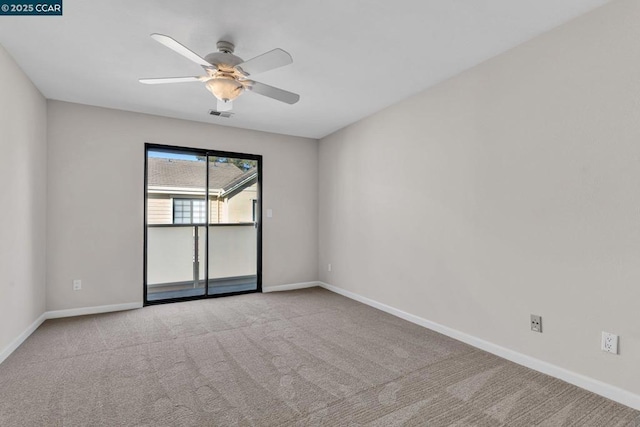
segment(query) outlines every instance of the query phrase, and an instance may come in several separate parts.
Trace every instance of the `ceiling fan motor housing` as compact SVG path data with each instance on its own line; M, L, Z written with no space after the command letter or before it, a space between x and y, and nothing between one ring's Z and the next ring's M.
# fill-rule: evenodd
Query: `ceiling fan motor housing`
M230 69L235 66L243 62L241 58L230 53L216 52L206 55L205 60L210 63L220 68L220 66L226 66Z
M232 43L224 41L220 41L216 44L220 52L209 53L204 59L210 63L217 66L220 71L233 72L233 67L244 62L243 59L233 54L234 50L234 46Z

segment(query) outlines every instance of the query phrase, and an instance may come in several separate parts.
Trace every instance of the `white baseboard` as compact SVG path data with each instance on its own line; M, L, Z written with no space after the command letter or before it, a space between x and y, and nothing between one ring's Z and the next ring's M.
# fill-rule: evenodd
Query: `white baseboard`
M12 342L0 352L0 364L21 345L45 320L58 318L101 313L120 311L141 308L143 303L135 303L130 303L110 305L61 310L51 311L47 311L40 316L24 331Z
M15 339L5 348L0 352L0 364L11 354L46 320L46 313L44 313L36 319L32 324Z
M640 396L612 385L568 370L549 363L481 339L451 328L403 311L371 299L323 282L318 282L319 286L336 293L378 309L413 323L435 331L518 364L554 377L617 402L640 411Z
M264 293L273 292L284 291L316 287L320 285L320 283L316 281L311 282L307 282L297 283L292 284L278 285L263 287L262 292Z
M135 302L133 303L115 304L111 305L97 306L53 311L49 311L45 313L47 319L51 319L84 315L112 312L128 310L140 308L143 306L142 302Z

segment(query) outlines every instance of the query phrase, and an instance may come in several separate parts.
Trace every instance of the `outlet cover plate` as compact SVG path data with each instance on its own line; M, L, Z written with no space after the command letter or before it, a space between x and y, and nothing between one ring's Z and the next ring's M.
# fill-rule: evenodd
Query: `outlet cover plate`
M606 352L614 354L618 354L618 335L602 331L602 336L601 349Z
M541 316L532 314L531 317L531 329L532 331L542 333L542 321Z
M82 286L81 280L77 279L73 280L73 290L76 291L81 290Z

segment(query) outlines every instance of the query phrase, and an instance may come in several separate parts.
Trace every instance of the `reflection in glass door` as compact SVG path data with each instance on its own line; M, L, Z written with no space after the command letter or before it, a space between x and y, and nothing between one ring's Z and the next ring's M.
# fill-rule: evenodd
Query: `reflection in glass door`
M162 146L146 144L145 261L145 304L260 291L260 175L261 157L259 156Z

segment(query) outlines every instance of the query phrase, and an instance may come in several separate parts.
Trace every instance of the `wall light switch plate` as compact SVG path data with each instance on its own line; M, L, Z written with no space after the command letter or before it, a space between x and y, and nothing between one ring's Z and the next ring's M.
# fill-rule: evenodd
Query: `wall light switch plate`
M603 351L615 354L618 354L618 336L614 334L602 331L602 337L601 348Z

